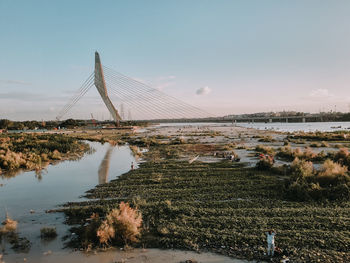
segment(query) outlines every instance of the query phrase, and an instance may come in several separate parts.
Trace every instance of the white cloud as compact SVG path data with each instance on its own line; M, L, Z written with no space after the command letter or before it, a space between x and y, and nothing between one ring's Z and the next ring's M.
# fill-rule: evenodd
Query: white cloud
M333 95L329 93L328 89L315 89L317 90L312 90L309 95L311 96L309 97L316 98L328 98L333 97Z
M199 88L196 92L197 95L206 95L210 93L211 91L211 89L207 86Z

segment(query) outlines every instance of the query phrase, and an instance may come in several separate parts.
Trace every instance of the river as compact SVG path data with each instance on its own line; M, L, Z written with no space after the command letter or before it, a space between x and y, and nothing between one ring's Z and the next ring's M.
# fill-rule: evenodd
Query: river
M136 161L131 152L128 146L112 146L108 143L102 144L95 142L89 142L90 146L95 150L76 161L66 161L51 165L39 176L33 171L19 173L14 176L1 175L0 180L0 219L3 222L7 211L10 217L18 221L18 232L20 236L28 239L31 243L31 247L28 253L24 254L23 257L28 257L40 255L48 251L55 252L60 251L64 245L62 241L62 237L67 234L67 227L64 223L64 215L61 213L45 213L46 210L57 208L57 206L70 201L84 200L80 196L98 184L105 183L128 171L131 167L131 163ZM57 229L58 237L50 242L42 242L40 236L40 229L46 226L51 226ZM6 253L12 254L11 246L4 241L2 245Z
M272 123L236 123L237 126L262 130L272 130L284 132L294 132L298 131L313 132L317 131L324 132L329 132L343 130L348 130L349 132L350 126L350 122L316 122L296 123L274 122Z

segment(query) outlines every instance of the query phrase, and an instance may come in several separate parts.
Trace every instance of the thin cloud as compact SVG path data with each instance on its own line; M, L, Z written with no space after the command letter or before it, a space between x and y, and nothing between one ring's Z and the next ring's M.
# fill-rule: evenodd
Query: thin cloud
M329 98L334 97L329 91L328 89L314 89L316 90L312 90L309 95L312 98Z
M0 83L9 84L24 85L31 85L32 83L24 81L18 80L10 80L0 79Z
M14 100L21 101L36 102L45 100L46 101L55 101L64 98L68 98L68 97L60 95L61 96L54 96L46 94L42 94L29 92L19 92L16 91L12 92L8 92L0 93L0 100Z
M211 91L211 89L207 86L199 88L196 92L197 95L206 95L210 93Z

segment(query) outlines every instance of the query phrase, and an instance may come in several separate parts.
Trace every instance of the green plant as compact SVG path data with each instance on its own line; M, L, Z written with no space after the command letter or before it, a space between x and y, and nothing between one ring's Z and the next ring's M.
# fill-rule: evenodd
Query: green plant
M40 229L40 235L42 239L52 239L56 237L57 236L57 232L55 227L44 227Z

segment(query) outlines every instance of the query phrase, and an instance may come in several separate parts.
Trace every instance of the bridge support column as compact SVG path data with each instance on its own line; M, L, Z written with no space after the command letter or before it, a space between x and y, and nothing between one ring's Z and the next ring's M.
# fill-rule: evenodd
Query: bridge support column
M302 120L303 123L307 122L306 121L305 117L303 117Z
M272 119L270 117L269 122L270 123L272 123Z
M94 83L100 95L111 115L116 124L116 126L119 126L119 122L121 118L118 112L111 101L108 95L102 67L101 61L98 52L95 52L95 72Z
M288 123L288 118L286 118L286 123Z

